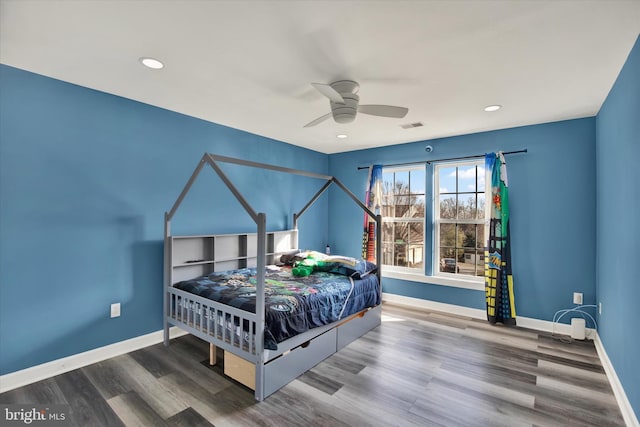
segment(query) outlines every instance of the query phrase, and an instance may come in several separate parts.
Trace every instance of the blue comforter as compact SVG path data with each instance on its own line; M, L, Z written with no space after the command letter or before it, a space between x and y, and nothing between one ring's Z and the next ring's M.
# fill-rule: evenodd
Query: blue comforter
M332 323L367 308L380 304L379 282L375 274L368 274L357 280L344 275L318 271L306 277L293 277L290 267L268 267L265 282L265 301L266 319L265 334L265 348L275 350L278 343L313 328ZM245 269L217 272L201 277L177 283L174 287L236 308L255 313L256 307L256 268L246 268Z

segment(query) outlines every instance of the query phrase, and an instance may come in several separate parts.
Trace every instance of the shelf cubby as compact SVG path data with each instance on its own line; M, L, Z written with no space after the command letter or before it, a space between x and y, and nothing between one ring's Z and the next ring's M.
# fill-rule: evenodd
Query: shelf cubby
M241 234L174 236L170 238L170 251L172 283L206 275L216 271L223 271L257 266L257 233L243 233ZM297 249L297 230L268 232L266 238L266 252L267 264L275 264L279 262L281 255Z

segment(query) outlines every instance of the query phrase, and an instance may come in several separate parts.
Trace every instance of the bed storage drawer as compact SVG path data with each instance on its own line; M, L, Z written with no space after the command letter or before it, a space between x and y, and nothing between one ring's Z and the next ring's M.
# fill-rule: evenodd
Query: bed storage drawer
M377 306L364 312L358 313L337 327L337 350L341 349L356 339L367 333L367 332L381 324L381 305Z
M309 341L307 345L303 345L295 348L265 365L265 396L269 395L310 369L336 352L336 329L331 329L325 333Z
M224 351L224 374L232 378L255 391L255 365L252 363L228 351Z

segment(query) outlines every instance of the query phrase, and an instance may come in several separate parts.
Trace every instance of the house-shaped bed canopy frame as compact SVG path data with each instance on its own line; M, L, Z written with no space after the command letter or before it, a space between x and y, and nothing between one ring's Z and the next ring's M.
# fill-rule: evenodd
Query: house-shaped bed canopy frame
M342 183L335 177L316 173L207 153L205 153L172 207L165 215L164 276L163 310L164 328L164 344L169 346L169 326L173 324L222 348L248 360L255 364L255 398L260 401L281 386L269 386L269 380L265 378L265 364L268 358L264 349L265 315L265 277L267 262L267 244L266 213L257 213L220 167L218 163L228 163L325 180L324 184L299 212L293 214L293 227L297 241L298 220L320 197L332 184L336 185L376 223L376 264L381 266L381 229L382 217L372 211L365 205ZM223 334L223 341L212 339L208 324L206 334L202 329L203 319L210 315L203 313L205 309L217 313L221 312L215 303L172 288L172 248L171 221L195 181L205 165L209 165L225 184L256 224L257 229L256 290L256 313L249 313L229 307L224 307L225 312L237 317L242 321L255 322L255 351L244 351L236 346L228 344L230 338ZM188 310L195 311L186 315L186 321L177 321L178 313L174 313L176 302L180 297L184 304L187 297L190 301ZM360 335L379 323L379 310L377 324L371 321L357 330ZM357 338L352 329L348 334L350 340ZM319 333L331 329L325 328L317 328ZM380 268L377 273L380 283ZM299 340L292 340L299 346ZM291 380L299 374L292 374ZM199 321L200 328L195 327ZM183 306L182 316L185 317ZM363 312L358 317L363 318ZM193 306L200 307L193 310Z

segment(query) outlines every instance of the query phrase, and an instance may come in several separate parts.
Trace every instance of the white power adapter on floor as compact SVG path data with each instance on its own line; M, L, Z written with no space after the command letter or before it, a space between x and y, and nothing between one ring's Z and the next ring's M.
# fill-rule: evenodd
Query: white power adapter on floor
M585 327L586 323L584 318L571 318L571 338L579 340L585 340Z

